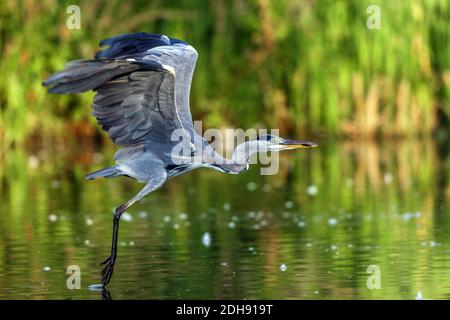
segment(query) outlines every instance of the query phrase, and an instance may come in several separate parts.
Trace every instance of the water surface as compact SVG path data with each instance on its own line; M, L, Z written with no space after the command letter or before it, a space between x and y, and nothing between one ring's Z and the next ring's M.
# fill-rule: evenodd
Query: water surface
M431 141L407 141L396 143L324 143L316 150L282 153L278 175L261 177L258 165L243 175L228 175L203 169L172 179L162 188L131 208L121 223L119 239L119 258L109 290L113 299L411 299L421 296L425 299L450 299L450 230L448 150L440 150ZM101 293L87 288L99 282L100 262L109 255L113 209L136 193L142 185L126 178L83 181L84 174L112 163L113 150L68 149L33 152L16 150L0 156L0 299L101 299ZM75 264L81 269L81 290L68 290L66 268ZM380 270L380 288L367 288L369 265Z

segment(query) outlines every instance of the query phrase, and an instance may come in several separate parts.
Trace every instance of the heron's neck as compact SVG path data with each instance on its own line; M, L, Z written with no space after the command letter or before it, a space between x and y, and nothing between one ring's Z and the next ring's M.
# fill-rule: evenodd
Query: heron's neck
M223 172L230 173L240 173L248 169L249 165L249 158L253 153L250 147L249 142L246 142L237 146L234 151L231 159L224 158L213 150L208 144L207 149L210 151L205 154L209 157L212 156L205 162L212 166L212 168Z
M257 148L254 148L251 141L248 141L238 145L235 149L232 156L232 162L238 164L248 164L250 158L253 154L257 153Z

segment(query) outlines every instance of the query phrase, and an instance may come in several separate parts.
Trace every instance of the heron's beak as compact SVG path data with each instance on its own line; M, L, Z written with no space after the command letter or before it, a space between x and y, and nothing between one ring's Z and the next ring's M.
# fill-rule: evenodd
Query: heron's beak
M279 143L279 148L282 150L296 149L303 148L312 148L317 147L319 146L315 143L307 141L295 140L283 140L283 141Z

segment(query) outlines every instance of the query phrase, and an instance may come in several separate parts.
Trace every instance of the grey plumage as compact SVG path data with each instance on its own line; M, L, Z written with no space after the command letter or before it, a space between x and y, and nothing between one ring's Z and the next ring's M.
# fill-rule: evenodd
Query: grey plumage
M113 37L100 42L101 49L92 60L79 60L68 63L63 71L56 73L43 82L50 93L79 93L91 90L96 92L92 113L113 142L121 146L115 156L116 165L102 169L87 175L86 179L105 177L127 176L146 183L145 187L134 197L116 209L114 218L111 256L104 262L105 266L102 272L102 282L105 286L111 278L117 252L117 241L119 220L122 213L133 204L149 193L161 187L167 179L200 167L206 167L229 173L239 173L248 169L248 161L251 154L261 151L267 151L272 147L277 147L276 151L297 146L312 147L313 143L298 141L289 141L273 136L247 142L238 146L233 154L232 159L226 159L215 152L207 142L195 132L189 106L189 96L192 79L198 55L195 49L185 42L162 35L142 33L135 33ZM172 134L177 130L181 133L183 150L188 150L182 158L189 161L185 163L178 163L170 156L175 146L179 146L180 140L172 140Z
M85 176L86 181L87 180L90 180L102 177L113 177L121 175L123 173L114 166L112 167L108 167L91 173Z
M122 146L121 164L123 169L127 160L125 154L128 146L144 145L141 152L150 152L159 157L168 152L176 141L171 141L171 133L176 129L182 129L186 131L190 141L194 141L196 134L193 127L188 100L190 84L198 55L194 48L182 41L155 34L139 33L114 37L101 42L102 46L109 46L96 54L97 60L79 60L68 63L64 70L49 77L43 84L48 87L50 93L76 93L93 90L97 93L94 99L93 114L101 126L108 134L112 141ZM141 180L143 175L138 173L137 179Z

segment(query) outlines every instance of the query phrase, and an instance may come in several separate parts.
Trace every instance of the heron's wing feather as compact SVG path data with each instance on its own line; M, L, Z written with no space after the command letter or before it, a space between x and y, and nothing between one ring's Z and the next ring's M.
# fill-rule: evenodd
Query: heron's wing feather
M171 141L171 135L174 130L182 128L176 108L175 93L175 74L161 66L157 69L149 70L137 70L125 75L116 78L97 88L97 94L94 99L94 109L93 114L97 119L99 123L108 134L112 141L120 145L132 145L150 141L162 143L167 143Z
M172 144L171 135L176 128L185 133L177 111L175 94L175 74L172 68L168 68L154 61L141 62L121 60L100 59L102 60L93 60L77 61L69 63L64 70L51 76L43 84L49 87L49 92L60 93L69 93L83 92L91 89L97 92L94 101L94 115L112 140L119 145L133 145L145 143L151 147L152 143L166 145Z
M184 129L189 133L192 138L195 136L195 132L192 121L189 105L189 96L191 83L198 55L196 50L187 43L180 40L168 37L164 35L144 33L132 33L113 37L100 42L100 46L105 48L96 54L96 58L121 59L128 59L146 63L156 62L162 65L170 67L174 69L176 76L175 88L176 94L176 105L180 120Z
M78 60L69 62L66 66L64 70L51 75L48 79L43 82L43 85L49 88L48 91L51 93L75 93L84 92L98 87L120 75L127 74L136 70L144 68L150 69L159 67L159 63L150 63L145 65L136 63L131 63L127 61L113 60Z
M146 52L153 48L163 46L171 46L177 44L182 44L186 46L188 45L187 43L177 39L168 37L164 35L147 33L140 32L140 33L125 34L112 37L101 41L99 45L103 48L95 54L96 59L104 58L108 58L108 59L134 55Z

